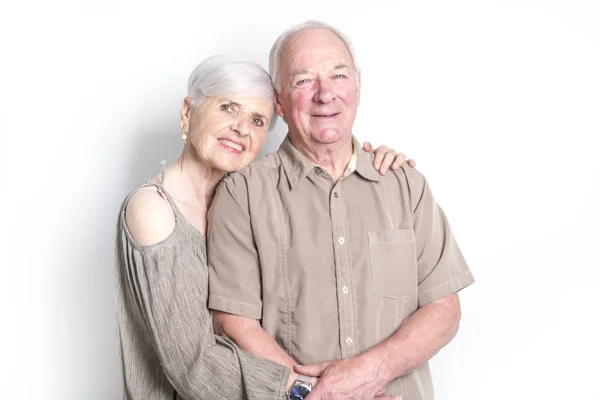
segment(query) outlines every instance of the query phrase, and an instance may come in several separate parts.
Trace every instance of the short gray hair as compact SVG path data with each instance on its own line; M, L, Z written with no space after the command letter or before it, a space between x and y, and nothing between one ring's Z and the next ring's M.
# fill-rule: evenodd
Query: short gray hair
M295 33L303 29L314 28L326 29L332 32L339 37L346 46L351 56L355 70L358 74L359 68L351 41L339 30L332 26L322 22L314 20L310 20L294 26L293 26L281 34L277 39L271 48L269 60L269 69L273 83L277 92L281 91L280 72L280 62L283 48L288 39Z
M227 94L233 94L245 97L258 97L272 100L274 109L273 116L269 125L269 130L275 126L277 118L275 111L275 92L269 74L257 63L240 59L217 55L209 58L200 63L191 73L188 80L188 94L191 104L194 108L203 103L205 98Z

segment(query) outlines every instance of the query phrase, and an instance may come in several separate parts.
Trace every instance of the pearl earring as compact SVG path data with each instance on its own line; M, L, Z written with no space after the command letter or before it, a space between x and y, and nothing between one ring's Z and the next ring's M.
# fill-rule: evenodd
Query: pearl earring
M185 143L187 139L188 136L187 133L183 132L181 138L182 136L182 139L184 142Z

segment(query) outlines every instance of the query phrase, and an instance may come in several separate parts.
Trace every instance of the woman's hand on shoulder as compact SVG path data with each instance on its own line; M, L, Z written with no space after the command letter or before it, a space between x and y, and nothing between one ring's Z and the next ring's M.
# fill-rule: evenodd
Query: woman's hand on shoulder
M391 149L384 145L379 146L378 148L374 150L372 145L368 142L364 142L363 146L363 150L370 153L374 153L374 166L376 170L378 170L381 175L385 175L389 169L396 170L405 162L412 168L416 167L416 162L411 159L406 160L406 155L402 153L398 153L393 149Z
M131 196L126 207L125 220L130 233L134 240L140 245L146 246L155 244L167 238L172 232L175 226L175 217L168 201L159 195L155 187L148 187L139 190Z

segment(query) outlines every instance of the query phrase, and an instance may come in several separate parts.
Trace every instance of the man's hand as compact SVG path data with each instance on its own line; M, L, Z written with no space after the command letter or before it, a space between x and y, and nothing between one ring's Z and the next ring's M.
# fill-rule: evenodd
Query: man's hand
M395 150L391 149L384 145L379 146L377 149L373 150L372 145L368 142L364 142L363 146L363 150L367 152L372 152L375 154L374 161L374 166L376 170L378 170L381 175L385 175L389 168L396 170L406 161L408 165L412 168L416 167L416 163L413 159L406 160L406 155L402 153L397 153Z
M402 400L401 396L385 396L385 386L387 383L380 378L384 375L380 373L378 364L374 364L367 362L360 358L356 357L342 360L330 361L318 364L308 365L295 365L294 370L300 374L310 376L319 376L318 382L307 398L307 400L338 400L355 399Z

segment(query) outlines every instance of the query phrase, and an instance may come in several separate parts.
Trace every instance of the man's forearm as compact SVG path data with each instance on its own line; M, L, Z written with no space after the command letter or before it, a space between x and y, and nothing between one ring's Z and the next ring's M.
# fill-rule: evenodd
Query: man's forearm
M405 320L394 334L388 339L360 355L364 360L380 366L378 370L378 377L386 384L397 377L405 375L434 356L437 352L452 340L458 330L461 314L458 294L455 293L423 306Z

